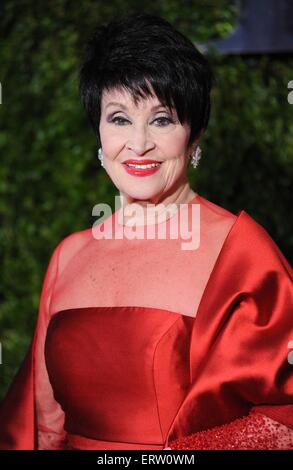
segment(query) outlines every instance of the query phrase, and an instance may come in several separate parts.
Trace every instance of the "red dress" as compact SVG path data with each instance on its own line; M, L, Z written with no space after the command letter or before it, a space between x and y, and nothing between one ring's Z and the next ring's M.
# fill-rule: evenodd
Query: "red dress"
M132 230L117 223L118 210L94 231L89 229L73 233L62 240L52 254L44 280L36 329L30 348L0 408L0 449L148 449L269 448L292 448L293 410L292 398L293 386L292 366L288 360L289 342L293 339L292 322L293 300L291 267L267 232L243 210L235 215L197 194L182 211L194 211L200 216L200 240L195 238L193 249L182 249L182 238L146 239L111 238L111 230L117 234L123 228L129 234ZM254 433L259 439L246 438Z

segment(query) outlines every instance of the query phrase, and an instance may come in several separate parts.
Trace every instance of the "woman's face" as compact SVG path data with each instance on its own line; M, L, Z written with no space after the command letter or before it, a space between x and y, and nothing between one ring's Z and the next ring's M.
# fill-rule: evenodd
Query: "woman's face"
M172 114L161 104L156 96L145 99L141 99L136 107L132 99L131 94L123 90L114 89L110 91L106 90L102 93L101 108L101 116L99 129L103 156L104 168L115 185L119 190L130 202L142 200L153 201L159 201L164 200L164 195L170 194L187 182L187 170L188 158L192 150L187 148L190 132L190 126L186 124L180 125L175 109ZM146 160L160 163L154 169L142 168L142 164ZM134 160L138 167L127 166L126 160Z

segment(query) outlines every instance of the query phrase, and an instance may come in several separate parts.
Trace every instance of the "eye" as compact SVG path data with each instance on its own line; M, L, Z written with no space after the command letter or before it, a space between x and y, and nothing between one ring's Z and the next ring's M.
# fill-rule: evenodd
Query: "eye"
M161 117L155 119L153 122L158 122L160 123L155 126L157 127L165 127L170 124L175 122L170 118L165 116L161 116ZM110 122L115 124L116 125L124 125L124 123L130 122L130 121L120 116L117 116L110 120Z
M159 124L159 127L164 127L171 123L173 123L175 122L171 119L167 117L160 117L156 119L152 122L158 121L162 123L162 122L166 124Z
M111 122L117 125L122 125L119 123L124 122L130 122L124 118L120 116L117 116L113 118L110 122ZM118 123L117 121L118 119Z

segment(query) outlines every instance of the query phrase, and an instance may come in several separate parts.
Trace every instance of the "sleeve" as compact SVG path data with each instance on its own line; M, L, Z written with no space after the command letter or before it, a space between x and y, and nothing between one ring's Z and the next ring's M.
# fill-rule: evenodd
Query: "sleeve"
M44 279L42 289L35 331L31 343L24 359L0 407L0 449L7 450L25 450L58 449L65 448L66 442L66 433L63 428L64 422L64 414L59 404L55 401L52 388L46 370L44 352L44 344L50 313L50 305L56 279L58 275L58 260L62 242L60 242L54 250L51 256Z
M224 245L208 283L195 320L191 348L191 371L192 383L169 434L169 447L174 448L213 449L292 449L293 419L293 368L289 349L293 336L293 300L292 268L276 244L265 230L243 211Z

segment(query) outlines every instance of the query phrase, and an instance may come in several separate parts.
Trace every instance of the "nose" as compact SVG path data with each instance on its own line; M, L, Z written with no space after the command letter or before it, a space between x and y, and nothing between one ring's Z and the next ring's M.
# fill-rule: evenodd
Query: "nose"
M149 134L147 130L143 127L144 128L137 128L133 129L131 137L127 143L126 147L134 152L138 155L142 155L144 154L155 147L155 144L152 139L149 138Z

